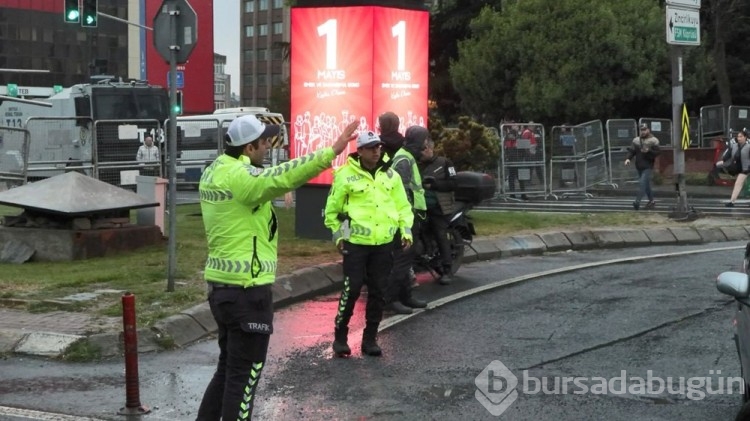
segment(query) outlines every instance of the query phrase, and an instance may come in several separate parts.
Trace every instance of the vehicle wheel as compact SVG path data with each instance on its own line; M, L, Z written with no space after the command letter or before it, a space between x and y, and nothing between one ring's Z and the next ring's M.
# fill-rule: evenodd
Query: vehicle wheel
M450 229L452 230L448 230L448 234L450 242L451 252L451 259L452 263L451 268L451 275L455 274L459 269L461 265L464 254L464 243L462 238L459 232L454 229Z

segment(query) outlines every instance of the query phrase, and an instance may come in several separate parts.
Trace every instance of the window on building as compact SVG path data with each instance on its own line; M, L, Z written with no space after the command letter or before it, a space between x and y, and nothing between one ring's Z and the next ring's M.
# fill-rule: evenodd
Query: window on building
M225 84L222 82L216 82L215 85L214 93L217 94L224 94L225 92Z
M221 109L225 108L225 103L222 101L216 101L215 104L215 109Z
M282 76L281 74L273 74L271 78L271 83L273 86L277 86L282 85L283 81Z
M245 2L245 13L250 13L254 12L254 0L249 0Z
M268 0L258 0L259 2L259 11L263 11L268 10Z
M243 80L243 84L246 86L251 86L254 84L254 80L253 75L244 75Z
M258 26L259 32L258 30L259 36L264 36L268 35L268 25L266 24L262 24Z
M259 74L258 76L257 74L257 85L260 86L267 86L267 75L263 74Z
M224 74L224 64L222 63L215 63L214 66L214 74Z
M254 27L250 25L246 26L245 27L245 36L249 38L254 36Z
M275 22L274 24L273 22L273 34L277 35L278 34L282 34L283 32L283 23L279 22Z
M272 59L275 60L282 60L283 58L283 49L278 47L272 49Z
M258 49L257 52L257 57L258 61L266 61L267 59L267 49Z
M283 8L284 4L284 1L282 0L273 0L273 8L277 9L279 8Z
M243 55L244 61L253 61L255 58L255 54L254 50L250 49L247 49L243 51Z

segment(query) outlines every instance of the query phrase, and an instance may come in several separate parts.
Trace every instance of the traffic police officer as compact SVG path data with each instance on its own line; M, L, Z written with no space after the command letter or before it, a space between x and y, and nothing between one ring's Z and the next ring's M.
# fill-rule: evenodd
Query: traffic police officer
M419 126L411 126L406 130L404 146L395 153L392 160L392 168L401 176L414 216L411 228L414 238L419 240L421 223L425 221L427 208L423 186L418 164L429 139L429 133L426 128ZM427 305L425 301L419 300L412 296L412 280L410 276L410 271L416 256L414 249L395 252L393 266L389 278L386 300L388 304L389 310L402 314L408 314L412 312L412 308L423 308Z
M356 302L365 283L369 287L365 315L366 321L361 348L363 355L381 356L381 350L377 343L377 330L382 317L384 302L383 291L392 263L392 253L396 247L408 248L412 243L411 226L414 219L400 176L382 161L382 141L373 131L361 132L357 140L357 152L350 155L346 164L336 171L325 209L325 225L332 230L335 243L343 255L344 288L341 294L335 321L333 351L338 357L352 354L348 342L348 326Z
M331 165L332 159L343 151L356 130L357 124L351 123L333 145L275 167L263 169L263 161L270 144L269 139L279 133L279 126L265 125L252 115L244 115L232 121L225 136L226 150L203 173L199 186L202 216L207 236L208 254L204 275L209 287L209 306L218 326L218 341L220 353L216 370L205 392L197 416L197 420L247 420L251 417L257 383L265 363L270 336L273 331L273 311L271 286L274 282L277 263L278 226L271 200L293 190Z

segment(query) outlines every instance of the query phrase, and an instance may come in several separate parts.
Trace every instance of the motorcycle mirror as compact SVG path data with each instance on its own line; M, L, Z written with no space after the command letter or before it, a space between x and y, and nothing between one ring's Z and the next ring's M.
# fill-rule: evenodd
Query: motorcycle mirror
M748 289L749 283L747 274L739 272L732 272L730 271L721 273L717 278L717 289L723 293L738 298L747 298L749 293Z

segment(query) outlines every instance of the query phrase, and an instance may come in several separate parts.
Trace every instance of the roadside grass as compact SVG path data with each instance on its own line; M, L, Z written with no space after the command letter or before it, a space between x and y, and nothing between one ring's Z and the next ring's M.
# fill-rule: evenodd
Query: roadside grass
M151 326L156 321L204 301L206 296L206 287L201 275L206 257L206 242L199 205L182 205L177 207L177 244L175 290L167 293L167 243L142 249L116 256L69 262L35 262L17 265L0 263L0 306L25 307L27 311L41 312L59 310L86 312L103 319L121 317L121 294L129 291L136 296L137 325L141 327ZM524 212L476 212L472 213L478 235L507 235L563 229L591 228L607 226L642 226L646 224L667 223L666 217L654 214L640 213L635 219L633 213L575 214L548 214ZM294 209L276 208L279 221L279 275L321 263L339 261L340 257L330 241L295 238ZM78 293L99 293L95 300L69 302L61 298ZM16 208L0 207L0 215L15 215L21 212Z

